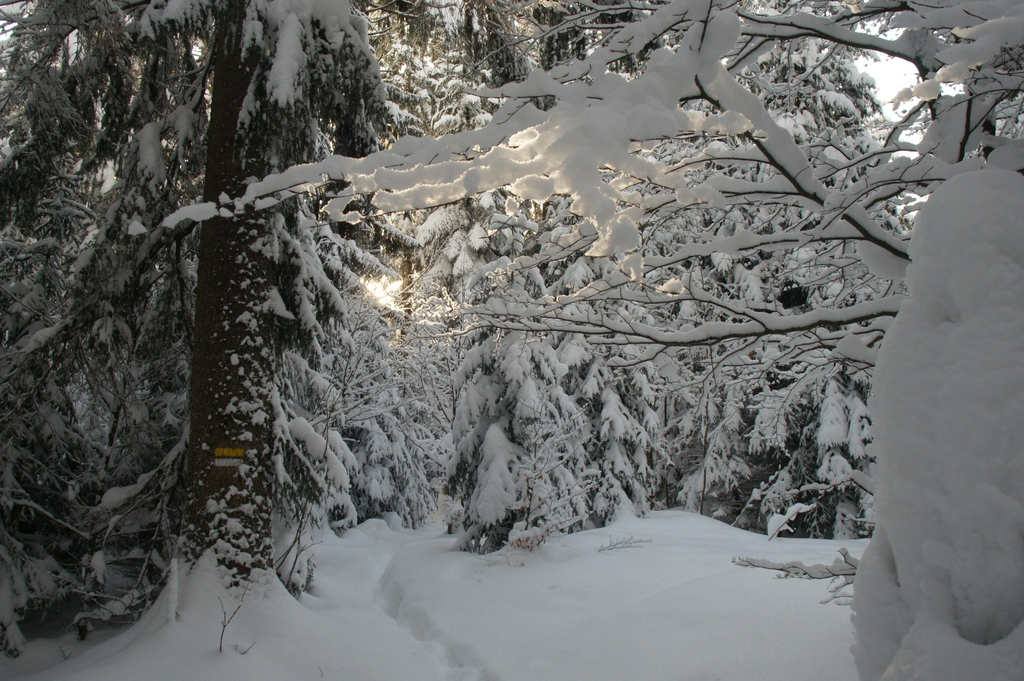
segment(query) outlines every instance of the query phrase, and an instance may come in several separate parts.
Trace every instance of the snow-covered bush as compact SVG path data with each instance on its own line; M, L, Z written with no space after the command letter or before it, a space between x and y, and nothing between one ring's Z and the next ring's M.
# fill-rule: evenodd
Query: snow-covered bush
M1024 665L1024 465L1020 429L1024 416L1024 245L1024 178L1018 173L986 169L954 178L929 199L917 220L908 280L911 296L903 306L882 347L872 404L875 416L875 451L878 458L877 531L861 563L853 606L857 633L856 658L862 679L953 681L976 677L1004 681L1019 679Z

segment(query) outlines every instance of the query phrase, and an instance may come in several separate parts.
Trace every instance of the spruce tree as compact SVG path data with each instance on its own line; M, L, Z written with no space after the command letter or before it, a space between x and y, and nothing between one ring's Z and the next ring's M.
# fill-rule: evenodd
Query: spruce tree
M0 498L0 532L6 551L0 565L2 644L15 654L23 644L16 623L26 608L43 606L74 591L85 597L80 619L131 620L153 601L166 577L185 519L186 553L193 560L212 548L234 581L244 581L252 569L271 567L271 518L299 533L323 513L347 526L357 517L349 490L362 465L339 432L343 416L302 411L303 398L331 372L320 351L346 314L346 299L364 296L360 278L375 260L364 249L381 249L382 259L406 238L382 224L329 221L321 203L285 194L245 208L232 203L249 181L292 164L339 153L362 155L374 150L387 116L378 72L366 41L365 22L341 5L274 6L241 1L190 3L49 0L7 8L11 29L3 53L0 107L6 136L0 144L0 227L4 234L2 374L5 443L0 459L7 476ZM414 459L402 454L410 484L395 485L398 498L408 490L414 501L388 500L412 524L427 513ZM104 586L105 568L131 575L131 584L112 601ZM316 370L294 373L288 352ZM391 443L405 441L393 424L382 429ZM338 402L311 400L305 406L327 410ZM189 380L195 389L189 430Z

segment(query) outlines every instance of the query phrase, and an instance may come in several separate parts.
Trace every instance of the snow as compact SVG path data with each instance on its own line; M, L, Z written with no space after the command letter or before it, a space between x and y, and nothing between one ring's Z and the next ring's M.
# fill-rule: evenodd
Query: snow
M970 678L1020 679L1024 665L1024 449L1020 426L1024 418L1024 234L1020 229L1024 205L1024 177L1001 169L964 174L949 181L930 198L916 222L908 280L910 294L882 344L870 408L874 417L878 529L862 564L854 604L858 633L857 660L863 679L951 681Z
M510 469L511 463L522 458L522 449L507 440L500 424L491 424L486 431L482 445L483 457L480 464L480 481L474 502L481 521L485 523L495 523L501 520L516 500L516 488L515 479Z
M201 221L211 218L218 214L218 210L216 204L208 202L184 206L176 210L166 217L164 219L161 224L166 227L173 227L185 220Z
M136 140L138 144L138 159L140 170L149 178L149 184L151 188L158 186L166 178L166 170L164 164L161 140L161 125L157 123L147 123L136 134Z
M272 98L282 107L292 104L296 97L296 86L300 71L305 65L305 55L302 45L302 25L298 16L290 13L285 19L279 30L275 56L268 78L268 89Z
M99 550L94 553L90 561L90 566L94 571L97 581L101 584L105 584L105 580L106 564L105 555L103 550Z
M737 567L730 560L738 555L781 561L832 562L843 544L858 556L865 542L778 539L747 533L701 516L669 510L645 519L626 517L605 528L552 539L535 552L507 551L482 557L454 550L455 540L435 527L410 532L381 520L369 520L339 538L327 532L316 547L317 563L311 592L295 600L275 581L261 597L250 590L224 633L223 653L217 651L223 621L238 605L237 597L226 593L214 569L205 564L181 572L141 622L124 631L98 630L81 643L70 634L32 641L19 659L0 659L0 677L8 681L71 679L82 681L152 680L275 681L282 679L353 679L359 681L500 680L504 681L663 680L853 681L857 676L848 649L853 637L848 608L819 602L828 597L827 581L779 580L766 570ZM607 550L617 542L629 550Z
M854 362L863 364L869 366L874 366L877 361L877 351L866 346L861 339L854 335L847 335L838 343L833 354L837 357L842 357Z
M105 509L111 509L116 507L145 487L153 476L153 473L147 473L140 476L135 484L121 487L113 487L105 491L101 498L99 506Z

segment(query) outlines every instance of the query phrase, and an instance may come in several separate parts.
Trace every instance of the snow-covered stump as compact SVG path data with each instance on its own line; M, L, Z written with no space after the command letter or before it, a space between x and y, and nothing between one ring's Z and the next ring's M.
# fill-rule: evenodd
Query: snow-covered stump
M1024 178L1013 172L986 170L953 178L930 199L916 223L908 281L911 293L886 338L877 369L872 411L875 416L878 529L861 563L853 605L857 639L854 651L861 679L956 681L967 679L1020 679L1024 673L1024 456L1021 426L1024 421Z

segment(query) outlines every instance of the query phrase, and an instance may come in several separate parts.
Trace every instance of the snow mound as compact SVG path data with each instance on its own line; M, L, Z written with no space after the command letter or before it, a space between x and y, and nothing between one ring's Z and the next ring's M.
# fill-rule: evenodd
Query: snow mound
M885 339L878 364L871 408L875 419L878 530L862 562L853 605L857 632L856 659L862 679L957 681L964 679L1020 680L1024 671L1024 436L1024 178L1012 172L985 170L953 178L928 201L916 224L907 283L911 292Z

